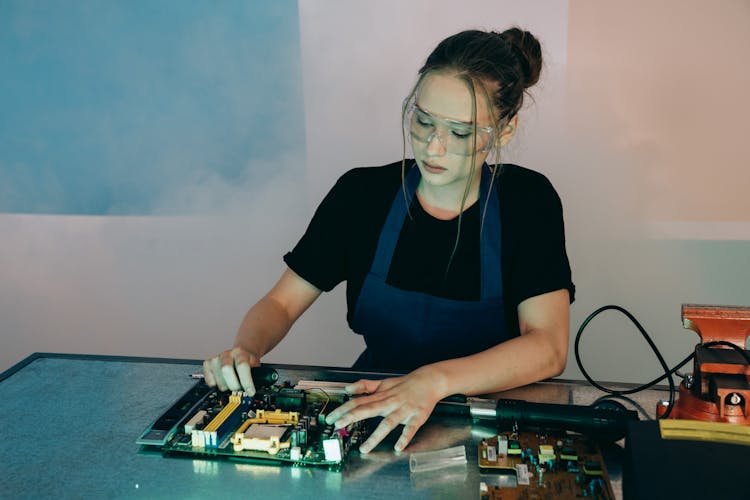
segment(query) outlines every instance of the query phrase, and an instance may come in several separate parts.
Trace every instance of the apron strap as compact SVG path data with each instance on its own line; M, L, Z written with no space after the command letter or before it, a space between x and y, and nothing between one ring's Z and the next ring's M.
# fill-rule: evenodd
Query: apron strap
M483 164L480 185L480 224L483 215L484 219L480 233L480 299L502 298L501 241L501 230L499 197L491 182L492 174L488 166ZM406 176L405 181L406 196L401 188L397 191L380 235L370 272L385 282L405 219L408 213L408 207L414 198L421 176L418 168L415 164ZM486 202L489 193L489 203Z

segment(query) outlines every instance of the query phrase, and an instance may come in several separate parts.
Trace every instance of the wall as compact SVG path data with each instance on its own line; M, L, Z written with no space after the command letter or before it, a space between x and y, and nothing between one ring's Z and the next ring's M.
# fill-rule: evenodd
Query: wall
M241 66L247 50L267 51L248 42L240 26L229 21L248 11L212 9L212 30L201 27L165 55L156 42L139 72L160 75L158 63L173 54L203 54L184 58L186 72L199 60L217 75L207 80L230 91L224 105L244 111L214 115L211 126L167 137L169 155L153 156L152 133L124 126L117 130L140 139L126 143L131 164L149 158L150 166L134 177L149 180L148 171L163 164L176 166L162 185L151 180L151 196L124 209L85 213L49 208L10 209L9 179L19 179L19 162L0 152L0 236L0 370L36 350L203 358L229 345L245 309L271 286L284 267L280 257L296 242L315 206L338 175L352 166L383 164L400 157L399 107L429 49L446 34L470 27L500 29L518 23L540 36L545 48L546 70L506 158L546 173L558 190L564 203L569 253L579 294L572 310L572 332L594 308L613 302L629 308L651 333L671 364L690 352L697 337L681 329L678 306L683 302L750 304L748 258L750 251L749 171L742 164L743 125L750 105L742 90L748 87L750 71L739 64L748 43L750 10L745 2L629 2L627 6L591 1L562 2L472 1L469 9L446 1L383 2L302 0L282 14L298 22L298 38L281 45L299 62L284 71L300 71L285 107L268 107L279 154L259 154L260 148L242 148L255 134L250 128L258 105L285 99L243 99L271 92L253 77L256 65ZM347 332L342 285L316 302L267 361L348 366L362 347L359 338ZM657 362L623 319L610 314L592 324L582 345L588 371L602 380L638 381L658 375ZM19 30L34 20L55 19L47 4L5 2L0 7L0 19L22 19ZM163 1L160 29L182 34L189 23L170 16L175 4ZM200 99L207 89L187 88L172 102L168 91L158 94L176 109L192 109L191 91ZM0 141L7 141L24 115L0 120ZM18 39L0 35L0 49L13 53ZM106 170L118 158L113 154L86 168ZM83 8L71 22L102 17ZM184 164L199 173L179 183ZM53 84L37 85L55 104ZM117 11L107 14L114 27L125 23ZM34 37L29 37L23 50L42 50ZM571 355L566 377L579 378ZM194 37L202 39L203 52L195 53ZM38 125L35 140L50 140ZM195 140L210 129L212 141ZM198 107L192 119L199 120L206 107ZM25 189L38 194L28 176Z
M565 164L555 182L566 200L569 248L579 291L572 317L573 332L596 307L609 303L621 304L637 316L672 366L689 354L699 337L681 327L680 308L681 303L750 305L750 199L747 195L750 178L743 149L744 122L750 107L745 90L750 82L750 68L740 63L744 49L750 42L750 6L747 2L726 0L709 4L695 1L635 2L623 4L589 1L571 2L564 126L560 158ZM657 360L632 326L618 313L609 313L592 323L583 343L582 355L592 374L603 380L647 381L660 374ZM570 366L566 373L576 377L578 371Z

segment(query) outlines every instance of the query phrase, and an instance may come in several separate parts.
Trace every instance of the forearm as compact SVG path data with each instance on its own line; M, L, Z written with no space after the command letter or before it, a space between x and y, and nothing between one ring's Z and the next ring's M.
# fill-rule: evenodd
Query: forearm
M559 375L565 368L567 357L567 348L561 349L560 342L552 340L548 332L538 331L530 331L524 335L507 341L482 352L470 356L443 361L422 367L434 377L439 396L443 398L455 394L475 395L491 393L510 389ZM567 340L567 332L563 333Z
M240 347L260 358L276 346L284 337L298 318L317 298L322 292L287 268L273 288L247 312L235 337L234 347Z
M518 305L519 328L521 335L474 355L445 361L424 367L435 378L439 394L442 398L452 394L476 395L502 391L559 375L565 369L569 342L570 298L567 288L527 298Z
M234 347L240 347L261 357L270 351L281 341L291 328L293 321L279 302L267 295L248 310L235 336Z

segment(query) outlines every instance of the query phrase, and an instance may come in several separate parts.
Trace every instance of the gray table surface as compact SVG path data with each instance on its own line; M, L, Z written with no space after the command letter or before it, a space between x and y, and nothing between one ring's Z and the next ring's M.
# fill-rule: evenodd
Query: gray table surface
M40 357L35 359L0 382L0 468L0 498L93 498L116 497L165 498L289 498L478 498L481 476L476 465L477 442L497 433L491 426L459 417L433 417L417 434L410 447L399 456L392 452L395 436L365 456L353 453L342 471L274 465L264 465L186 458L166 458L137 446L135 438L195 382L189 375L201 369L198 365L175 362L148 362L144 360ZM569 381L549 381L502 393L497 396L549 403L590 404L603 394L583 384ZM467 466L410 475L408 464L409 452L441 449L466 444ZM358 378L344 371L277 365L281 380L342 380ZM620 459L616 445L605 457L616 494L620 495ZM659 389L636 394L635 400L653 417L656 402L667 394Z

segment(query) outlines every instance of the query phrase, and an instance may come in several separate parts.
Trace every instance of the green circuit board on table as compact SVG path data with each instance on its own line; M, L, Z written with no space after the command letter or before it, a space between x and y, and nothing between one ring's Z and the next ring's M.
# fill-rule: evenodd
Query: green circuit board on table
M615 499L606 468L598 444L585 436L574 434L538 434L530 432L502 433L482 441L478 446L478 463L480 471L480 499L485 500L520 500L551 499L570 500L584 498L607 500Z
M146 447L159 449L166 455L181 455L205 458L263 461L340 469L350 451L369 435L367 422L358 422L345 428L334 430L333 426L325 423L325 416L349 399L343 392L321 387L294 388L288 383L260 387L252 397L243 392L223 392L200 381L191 388L148 428L136 442Z

